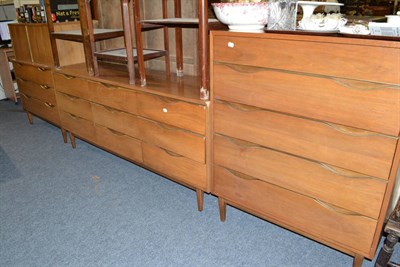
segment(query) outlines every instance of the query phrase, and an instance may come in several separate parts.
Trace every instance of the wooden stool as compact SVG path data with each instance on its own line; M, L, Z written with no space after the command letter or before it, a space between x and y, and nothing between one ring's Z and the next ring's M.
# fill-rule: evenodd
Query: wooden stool
M394 250L394 246L398 243L400 236L400 201L398 200L396 206L394 210L391 214L388 221L385 226L384 230L388 235L385 240L384 244L379 253L377 259L375 263L375 267L381 267L394 266L392 267L400 266L399 263L389 262Z

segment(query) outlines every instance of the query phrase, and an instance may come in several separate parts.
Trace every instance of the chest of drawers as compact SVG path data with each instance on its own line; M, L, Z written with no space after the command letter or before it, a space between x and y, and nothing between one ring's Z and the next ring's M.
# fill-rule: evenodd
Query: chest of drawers
M54 74L57 101L59 105L60 115L62 128L70 133L73 145L75 147L75 136L96 145L124 158L183 184L195 189L198 197L198 209L202 210L203 192L210 192L209 172L207 168L207 161L206 148L207 144L206 129L206 118L209 111L207 102L192 102L170 97L142 91L86 77L70 75L61 71Z
M213 32L211 46L212 59L211 74L213 129L213 191L219 198L221 220L225 220L227 203L237 207L354 256L354 266L361 266L363 257L372 258L376 250L399 162L400 98L400 42L295 35Z

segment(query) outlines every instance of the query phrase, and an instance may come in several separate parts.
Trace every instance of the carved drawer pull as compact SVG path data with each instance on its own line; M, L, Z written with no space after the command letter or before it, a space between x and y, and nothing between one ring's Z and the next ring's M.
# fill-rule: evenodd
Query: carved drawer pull
M75 120L80 120L81 118L73 114L69 113L68 114L69 116Z
M38 67L38 70L43 72L47 71L47 69L42 67Z
M237 146L247 148L258 148L263 149L263 147L259 145L251 143L246 141L240 140L226 136L218 134L217 135L221 137L222 137L231 143Z
M343 79L335 77L330 77L330 79L334 81L336 83L342 86L352 90L373 90L388 89L390 89L388 88L400 90L400 86L383 84L375 83L371 82L357 81L352 81L358 85L353 85L351 84L352 80ZM366 86L361 86L361 85L365 85Z
M41 88L46 90L50 88L48 85L42 84L40 86Z
M91 82L96 83L108 89L113 90L118 89L118 87L113 85L97 81L93 81Z
M175 153L171 151L167 150L163 148L159 148L169 155L173 157L184 157L182 155Z
M20 92L21 95L28 99L31 98L31 97L22 92Z
M108 128L106 129L111 132L113 134L119 136L126 136L126 135L118 131Z
M221 64L237 72L242 73L255 73L260 72L267 71L267 69L259 67L251 66L246 66L231 64Z
M263 181L257 178L241 173L234 170L223 167L226 171L239 178L246 180L252 180L259 181L263 182Z
M362 216L362 215L345 209L335 206L328 204L318 199L313 199L315 202L326 209L327 209L336 213L339 213L344 215L353 216Z
M65 79L70 80L76 78L76 77L65 74L61 74Z
M383 182L386 183L385 180L384 180L370 176L365 175L347 170L339 168L340 167L333 167L327 164L323 163L319 163L321 166L322 167L330 172L340 176L349 178L354 179L375 179Z
M55 106L55 105L47 102L43 103L48 107L50 108L54 108Z
M112 113L123 113L123 112L113 108L106 106L104 106L98 105L104 108L108 111Z
M17 80L19 80L23 82L27 82L29 80L22 79L24 78L16 77Z
M260 108L240 104L224 102L220 101L216 101L221 104L229 107L236 110L245 112L262 111L262 109Z
M80 100L80 98L78 97L66 94L64 94L66 97L73 101Z
M356 128L344 126L333 124L326 122L320 122L339 132L350 136L360 137L377 136L383 137L391 139L397 139L397 137L374 132L371 132L363 130Z

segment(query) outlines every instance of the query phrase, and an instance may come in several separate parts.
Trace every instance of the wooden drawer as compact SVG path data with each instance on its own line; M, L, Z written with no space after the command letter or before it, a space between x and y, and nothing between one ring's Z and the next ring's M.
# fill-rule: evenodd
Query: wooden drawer
M171 125L205 135L206 106L198 105L173 99L150 94L142 94L138 94L138 114L142 116L162 122Z
M206 191L207 186L206 177L206 165L202 164L179 155L165 149L160 148L149 144L144 143L142 144L143 150L143 154L144 164L150 168L159 172L169 177L176 178L176 179L194 187Z
M60 116L63 128L64 128L69 131L75 135L88 141L95 142L96 140L95 130L93 122L77 116L60 110Z
M375 219L378 218L386 188L386 181L324 164L318 162L310 161L273 150L251 143L219 135L214 135L214 163L251 176L261 180L323 201Z
M137 116L124 112L108 107L96 104L92 104L93 115L95 123L101 125L119 132L139 139L141 138L141 134L139 130L139 120L140 120Z
M233 35L229 36L214 36L213 43L213 61L245 65L262 67L340 77L394 84L400 84L400 76L396 74L400 68L400 45L393 42L378 42L375 40L363 40L363 44L358 44L354 41L331 37L319 38L306 37L271 34L262 36L258 34L242 34L237 36Z
M53 82L52 73L51 69L24 64L18 63L14 63L13 65L16 76L22 79L31 81L37 84L41 85L45 85L51 87L53 87Z
M55 87L56 91L66 93L66 94L82 98L88 100L90 100L93 93L89 90L88 89L88 80L81 78L73 76L60 73L54 73L54 79Z
M17 82L19 91L29 96L31 96L44 102L52 103L56 103L55 93L54 88L49 85L42 84L38 84L31 81L20 78L17 78Z
M60 125L60 120L58 111L57 107L55 103L44 102L35 98L29 96L21 92L20 94L23 108L29 112L37 116L55 124L56 125Z
M248 106L219 101L214 104L214 126L215 132L268 147L314 160L379 178L388 179L397 142L397 138L380 134L323 122L315 121L268 111Z
M226 199L231 203L237 204L259 214L266 219L276 222L293 229L303 231L319 241L330 241L368 256L371 247L377 222L376 220L345 210L323 202L317 199L304 196L246 175L234 172L221 167L216 166L214 169L214 191L217 195Z
M163 148L201 163L205 163L205 137L174 127L163 124L153 121L145 119L139 119L138 122L138 126L140 133L140 138L147 142Z
M91 101L107 106L130 113L137 114L137 93L131 89L121 88L123 87L118 87L104 83L99 82L89 81L88 83L89 91L92 92L91 97Z
M400 133L400 86L382 84L329 77L321 77L291 73L263 68L226 64L214 64L214 72L219 74L214 76L214 97L226 100L278 111L364 129L383 133L396 136Z
M119 132L115 131L115 130L98 125L95 125L96 137L97 143L104 148L117 154L127 159L137 162L143 162L142 154L141 141Z
M62 110L64 111L85 119L93 121L92 109L91 108L91 103L83 99L73 96L56 92L58 107Z

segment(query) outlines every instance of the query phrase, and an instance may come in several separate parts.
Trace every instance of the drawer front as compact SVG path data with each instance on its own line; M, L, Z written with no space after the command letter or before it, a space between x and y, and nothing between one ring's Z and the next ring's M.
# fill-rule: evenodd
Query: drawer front
M143 162L142 154L141 141L124 134L116 131L112 129L104 127L99 125L95 125L96 137L97 143L104 148L128 159L137 162Z
M54 80L56 91L64 93L70 95L82 98L88 100L90 100L92 93L88 88L88 81L85 79L60 73L55 73L54 76Z
M49 85L35 83L29 80L21 79L23 78L17 78L17 82L20 93L21 92L29 96L31 96L44 102L52 103L56 103L54 88Z
M206 165L194 161L169 151L149 144L143 143L143 154L144 164L153 169L169 177L175 178L179 181L181 181L196 188L206 191L207 186L206 175Z
M163 124L153 121L145 119L139 119L138 124L142 140L178 154L196 161L201 163L205 163L205 137L174 127Z
M149 94L138 94L138 111L139 115L165 123L171 125L205 135L206 106L198 105L185 102L155 95Z
M14 63L13 65L16 76L22 79L31 81L37 84L46 86L53 87L53 82L52 73L51 69L40 67L29 65L18 63Z
M139 130L139 120L140 120L137 116L124 112L108 107L96 104L92 104L93 115L95 123L106 127L112 129L116 131L139 139L141 138L141 134Z
M348 210L376 219L378 218L386 188L386 181L324 164L318 162L310 161L283 153L278 152L255 144L219 135L214 135L214 163L232 170L240 172L264 181L323 201Z
M60 125L60 119L58 111L56 104L41 101L32 97L28 96L21 92L20 95L21 95L22 105L24 109L37 116L53 123L56 125Z
M371 247L375 231L377 225L377 221L325 203L317 199L307 197L257 179L216 166L214 170L214 189L216 194L228 200L257 212L267 219L273 219L283 224L312 235L318 240L335 242L347 247L354 251L360 252L364 255L368 255Z
M97 103L130 113L137 114L137 93L131 89L127 89L110 85L105 83L89 81L88 83L89 91L92 92L91 96L91 100Z
M214 64L214 73L219 74L214 76L214 94L216 98L302 116L335 123L397 136L400 131L400 86L389 85L328 77L321 77L277 71L263 68L226 64Z
M74 134L88 141L95 142L96 140L95 130L93 122L77 116L60 110L60 116L63 128L64 128Z
M379 178L388 179L389 174L397 141L394 137L337 125L295 117L247 106L217 101L214 106L214 126L215 132L289 153L314 160Z
M400 84L400 77L397 73L400 68L400 51L399 46L395 47L379 47L371 45L356 45L349 43L344 43L342 38L326 38L326 41L310 41L299 38L290 40L282 36L282 38L259 38L259 35L254 34L246 37L230 36L218 36L214 38L213 47L213 61L222 62L252 66L264 67L285 70L348 78L394 84ZM368 58L364 56L368 54Z
M93 119L91 107L91 103L83 99L73 96L72 96L57 92L56 95L57 97L57 101L59 108L68 113L70 113L79 117L89 120L93 121Z

